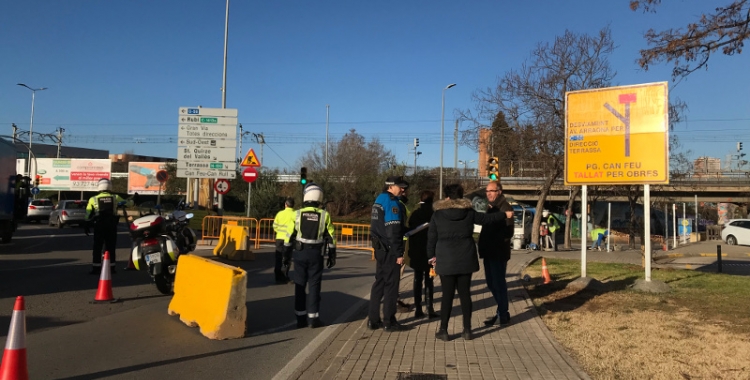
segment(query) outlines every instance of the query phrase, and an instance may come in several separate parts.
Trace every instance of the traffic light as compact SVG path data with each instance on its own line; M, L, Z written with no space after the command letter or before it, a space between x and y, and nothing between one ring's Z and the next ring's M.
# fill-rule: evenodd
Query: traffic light
M414 141L414 146L415 148L419 146L419 138L415 138Z
M743 147L743 143L742 142L738 142L737 145L737 151L741 151Z
M494 181L499 179L499 162L497 157L491 157L488 161L487 172L488 170L488 177L489 179Z
M300 173L300 182L302 185L306 185L307 183L307 169L306 167L302 167Z
M41 177L40 175L36 175L34 182L34 187L38 187L40 182Z

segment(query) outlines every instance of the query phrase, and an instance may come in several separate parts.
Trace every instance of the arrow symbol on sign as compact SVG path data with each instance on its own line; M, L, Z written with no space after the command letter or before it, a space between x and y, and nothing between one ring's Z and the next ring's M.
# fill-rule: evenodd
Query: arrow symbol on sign
M54 176L56 177L52 177L56 180L69 180L69 176Z

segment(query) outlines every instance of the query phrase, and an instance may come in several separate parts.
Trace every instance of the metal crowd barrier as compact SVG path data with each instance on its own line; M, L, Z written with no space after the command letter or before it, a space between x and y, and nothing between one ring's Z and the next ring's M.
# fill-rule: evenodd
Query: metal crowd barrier
M256 249L260 247L260 243L268 243L275 244L275 232L273 226L274 219L267 218L263 218L258 221L257 230Z
M371 259L374 260L374 250L372 247L370 239L370 226L365 224L337 223L333 223L335 231L335 236L337 243L337 248L360 250L363 250L371 252Z
M229 224L241 226L249 228L250 238L254 245L255 249L259 248L261 243L275 243L275 232L273 228L273 223L274 219L268 218L257 219L252 218L229 216L205 216L202 222L202 239L219 239L221 231L222 224ZM371 253L372 260L374 260L374 250L371 245L370 236L370 226L365 224L339 223L333 223L335 231L335 236L338 248L367 251Z

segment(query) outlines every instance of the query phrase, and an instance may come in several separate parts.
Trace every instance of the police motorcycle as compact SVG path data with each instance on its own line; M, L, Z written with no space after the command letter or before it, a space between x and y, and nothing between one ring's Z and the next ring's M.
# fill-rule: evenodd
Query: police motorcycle
M179 255L195 250L197 239L194 231L188 226L189 220L193 217L193 213L186 213L182 210L176 210L170 213L164 213L162 205L155 205L155 213L150 206L147 212L140 211L140 217L130 222L130 233L133 244L131 255L132 262L137 270L145 269L152 278L158 290L163 294L172 294L178 259Z

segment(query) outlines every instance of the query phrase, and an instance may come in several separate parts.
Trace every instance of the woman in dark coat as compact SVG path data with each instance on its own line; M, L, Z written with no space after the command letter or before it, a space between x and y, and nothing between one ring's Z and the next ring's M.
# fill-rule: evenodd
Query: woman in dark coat
M409 265L414 271L413 289L415 302L415 318L423 318L425 315L422 309L422 285L424 281L426 310L429 318L435 318L440 316L434 311L433 302L433 297L434 293L433 280L429 275L431 266L429 265L426 251L428 233L426 229L409 237ZM433 214L434 191L425 190L421 192L419 204L409 217L407 223L408 230L412 230L425 223L429 223Z
M470 290L471 279L472 273L479 270L476 244L473 236L474 224L486 224L503 221L506 217L506 213L485 214L476 212L473 208L470 200L463 198L463 188L458 184L451 184L444 188L445 199L434 203L433 207L434 211L428 230L427 257L435 262L435 270L440 277L442 286L443 294L441 305L441 324L435 338L448 341L447 329L455 294L458 290L463 316L463 329L462 337L466 340L472 339L471 324L472 304Z

